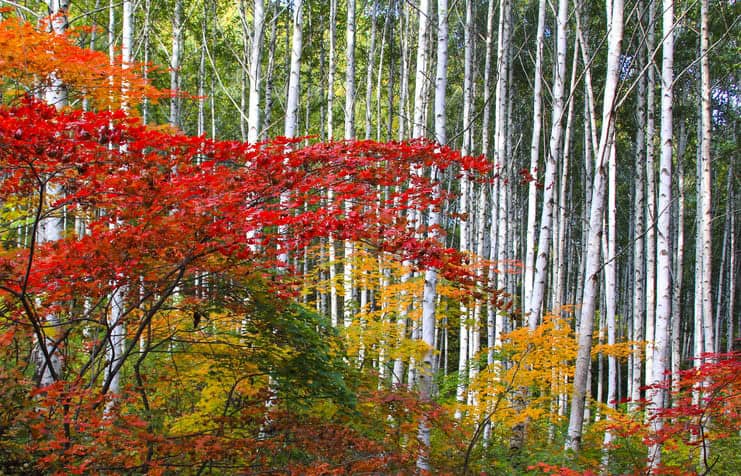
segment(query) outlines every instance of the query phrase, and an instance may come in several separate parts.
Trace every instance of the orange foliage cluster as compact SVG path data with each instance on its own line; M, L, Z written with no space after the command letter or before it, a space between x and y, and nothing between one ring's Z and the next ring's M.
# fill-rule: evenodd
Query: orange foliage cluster
M11 17L0 22L0 83L3 87L5 96L16 97L42 90L52 74L64 82L70 94L87 97L98 109L117 109L124 101L131 106L138 104L146 97L153 102L170 94L154 87L137 72L147 65L133 64L126 69L122 68L119 57L113 65L106 54L102 52L78 47L69 38L74 32L69 32L65 38L51 32L43 31L31 24L16 18ZM124 99L121 94L123 84L127 92Z

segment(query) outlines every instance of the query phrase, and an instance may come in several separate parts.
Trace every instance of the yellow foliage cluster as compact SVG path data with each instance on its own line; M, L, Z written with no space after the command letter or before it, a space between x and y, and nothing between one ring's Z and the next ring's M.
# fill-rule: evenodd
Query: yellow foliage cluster
M534 330L520 328L503 335L501 347L494 349L494 363L485 367L471 384L471 391L475 393L477 408L467 413L473 423L487 416L494 425L502 425L508 428L527 421L545 419L555 423L559 418L559 403L570 390L570 381L573 376L577 348L571 327L566 319L556 316L546 316L543 323Z

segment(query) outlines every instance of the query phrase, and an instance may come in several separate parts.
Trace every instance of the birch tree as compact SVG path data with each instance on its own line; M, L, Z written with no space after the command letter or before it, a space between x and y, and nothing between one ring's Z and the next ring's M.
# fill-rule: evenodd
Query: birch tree
M128 290L126 286L115 283L116 287L111 296L109 305L108 318L108 343L106 350L108 362L105 369L104 389L107 386L109 392L116 396L120 391L120 371L125 353L125 339L126 333L124 319L126 315L125 304L126 295ZM129 68L132 60L133 36L133 5L131 0L124 0L122 6L122 18L121 67L125 70ZM122 86L122 108L126 111L128 107L125 98L127 86L124 82ZM110 412L114 399L106 407L106 413ZM126 152L126 147L122 145L122 152Z
M578 331L578 349L572 394L569 422L567 433L566 448L575 452L580 451L589 369L591 360L592 332L598 295L597 288L601 264L600 255L602 228L602 215L604 204L604 172L605 161L609 159L615 115L614 107L620 68L620 57L623 34L623 0L613 0L608 6L611 22L607 24L609 33L608 40L607 65L599 146L594 172L587 244L587 248L581 318Z
M298 112L300 88L299 82L303 44L303 17L302 12L303 0L295 0L293 7L293 21L289 77L284 130L284 136L291 138L296 137L298 125Z
M644 217L645 205L644 201L645 179L645 157L646 103L646 79L643 75L638 81L636 113L637 126L635 139L634 196L633 218L634 222L633 247L633 295L632 318L632 341L637 342L643 341L644 297L645 284L644 265ZM631 380L629 384L629 390L631 402L631 408L636 408L641 398L642 348L641 344L636 343L632 345L631 368ZM639 58L643 57L643 46L639 51ZM639 59L638 63L639 67L644 63Z
M533 124L530 149L530 174L536 177L539 162L540 150L541 129L543 120L542 107L542 91L543 73L542 68L545 21L545 12L546 0L539 0L538 5L538 20L536 34L536 53L533 83ZM526 235L523 292L523 302L527 303L532 294L535 256L535 250L534 246L537 229L536 217L537 203L537 195L536 180L531 180L528 185L528 201ZM537 325L537 315L531 313L528 317L528 326L533 330Z
M464 73L463 96L463 136L461 154L465 156L471 153L472 117L472 51L473 47L472 34L472 9L471 0L466 0L465 8L466 10L464 28ZM465 402L468 377L469 327L468 318L469 308L463 300L460 306L461 313L459 329L459 346L458 379L456 390L456 401L458 405L455 414L457 420L463 416L461 408ZM471 237L468 222L465 216L469 211L469 196L472 196L468 175L464 172L461 177L459 208L460 214L464 217L459 226L459 250L463 253L471 252Z
M674 59L674 7L673 0L664 0L662 18L663 39L662 44L661 95L661 129L660 138L661 144L659 192L657 230L657 279L656 284L657 294L652 383L659 384L666 378L664 374L667 369L669 323L671 316L672 275L670 238L671 228L672 171L673 135L673 113L672 109L674 73L673 69ZM665 406L666 391L663 387L654 386L649 393L649 413L654 413ZM660 461L660 443L654 443L649 449L649 460L655 467ZM662 427L662 420L658 418L653 420L653 426L658 433Z
M355 138L355 33L356 28L355 9L355 0L347 0L346 48L346 64L345 87L344 136L345 140L351 140ZM352 324L352 317L354 306L353 283L353 255L354 249L352 241L348 239L344 241L343 295L343 313L344 327L349 328ZM351 211L352 203L345 202L346 214ZM359 360L362 360L362 352Z
M334 112L336 61L336 24L337 0L330 0L329 27L329 48L328 63L327 94L327 138L330 142L334 140ZM338 295L336 285L336 277L337 273L336 260L336 245L331 233L328 238L329 271L330 287L330 320L334 328L337 326L339 313L338 304ZM328 201L333 202L333 193L331 189L327 191L328 195Z
M652 382L654 353L653 347L656 305L656 191L655 159L655 70L656 66L654 57L655 51L655 0L648 0L647 46L646 50L648 67L647 71L646 118L646 218L646 286L645 303L646 307L645 330L645 382Z
M264 32L264 0L255 0L253 12L253 33L250 57L249 73L250 79L248 119L248 133L247 138L248 142L253 143L257 142L259 136L260 128L259 114L260 110L260 100L261 68L262 52Z
M424 400L430 400L432 396L435 361L435 341L437 289L438 271L432 266L425 269L422 303L422 340L428 348L423 356L422 366L419 376L420 397ZM447 0L438 0L438 22L434 103L434 111L435 139L439 145L443 145L447 142L446 131L446 99L448 48L448 26L447 22L448 10ZM428 456L431 443L429 422L423 416L419 426L419 437L421 448L417 466L421 471L430 471ZM437 205L431 205L428 211L428 233L431 238L437 237L437 227L441 221ZM437 169L433 166L430 171L433 181L437 176ZM433 198L439 197L439 184L433 191Z
M698 235L697 241L702 245L701 264L701 275L695 278L700 281L701 286L696 288L696 293L700 293L702 304L701 312L702 316L703 353L715 353L714 346L711 286L712 270L712 217L711 144L712 121L711 112L711 89L709 61L708 0L702 0L700 4L701 12L700 49L701 105L701 117L700 124L701 128L700 161L701 165L700 188L698 200L700 202L699 213L701 225L698 229ZM694 331L699 333L700 329Z
M170 102L169 123L174 127L180 127L181 103L180 93L181 85L181 74L180 74L183 39L183 4L182 0L175 0L172 22L172 40L170 62L170 89L173 93Z
M59 330L60 324L59 317L53 313L49 313L42 318L36 335L37 341L34 350L33 359L35 363L39 388L49 386L60 378L63 365L63 358L59 349ZM63 220L55 213L51 214L46 208L46 202L52 200L61 193L60 187L51 182L47 182L42 187L38 205L40 212L44 210L44 217L38 221L36 235L33 239L32 246L54 241L61 239L63 232ZM67 16L69 5L68 0L48 0L48 26L52 32L58 35L64 35L69 25ZM64 82L53 73L46 80L46 86L43 93L45 102L55 106L57 110L61 110L68 106L68 93Z
M552 91L553 99L552 124L549 142L549 148L543 182L544 186L538 242L538 252L535 263L535 272L533 277L532 294L529 298L528 305L528 319L530 327L534 328L540 320L545 288L546 276L552 233L554 201L554 196L556 185L556 162L560 152L563 127L564 104L563 100L565 84L567 41L568 0L560 0L558 5L556 67Z

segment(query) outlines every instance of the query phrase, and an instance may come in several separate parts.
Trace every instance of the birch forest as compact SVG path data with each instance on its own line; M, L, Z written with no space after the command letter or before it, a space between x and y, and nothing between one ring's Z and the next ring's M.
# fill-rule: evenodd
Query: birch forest
M741 196L739 54L741 7L735 0L112 0L0 0L0 475L737 475L741 464L740 220Z

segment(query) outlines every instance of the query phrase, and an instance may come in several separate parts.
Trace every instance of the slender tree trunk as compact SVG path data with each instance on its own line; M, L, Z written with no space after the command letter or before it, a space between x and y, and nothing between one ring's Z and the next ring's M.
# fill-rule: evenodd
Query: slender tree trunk
M497 49L497 79L495 93L495 162L499 176L495 182L495 190L492 194L492 215L491 219L493 224L490 231L490 247L496 252L491 254L498 262L503 263L507 244L505 243L507 218L506 211L507 189L503 175L505 171L506 161L506 109L508 69L507 53L509 41L509 26L510 0L500 0L499 35ZM505 322L503 313L495 311L495 332L499 340L504 331ZM505 277L501 271L496 276L496 287L502 290L505 286Z
M239 120L240 132L242 141L247 141L249 128L247 120L248 100L249 76L247 60L250 54L250 39L246 8L246 0L239 0L238 9L242 36L241 41L242 48L239 56L236 60L240 67L240 91Z
M464 75L463 98L463 142L461 150L461 154L465 156L471 153L470 147L472 130L471 118L472 102L472 9L471 0L466 0L466 11L464 27ZM466 386L468 378L468 364L469 330L468 317L469 311L465 300L461 300L460 308L461 312L460 323L458 381L456 391L456 400L458 404L455 414L455 419L459 419L463 416L461 407L465 404ZM462 217L459 227L459 250L463 253L471 252L471 241L467 215L469 211L469 199L472 194L472 188L467 175L464 171L461 177L459 211Z
M401 6L400 18L403 20L400 22L401 32L400 71L400 88L399 109L398 140L402 140L407 137L410 128L407 126L410 119L408 113L408 104L409 62L409 56L410 18L409 9L410 2L404 0L400 0Z
M275 54L277 34L278 15L274 12L275 8L270 7L275 4L269 0L268 7L269 14L267 15L271 18L270 25L270 40L268 48L268 61L265 82L265 101L263 117L263 124L266 124L262 129L261 139L266 139L270 133L269 129L272 121L273 93L273 81L275 66Z
M355 33L356 28L355 7L355 0L347 0L346 48L345 103L344 140L351 140L355 138ZM343 288L343 323L345 328L349 328L352 324L354 307L353 282L353 271L354 249L352 241L344 240L344 249ZM353 204L349 201L344 204L346 213L350 213Z
M729 221L728 226L730 231L729 250L729 280L727 302L727 313L728 319L726 345L726 352L730 353L734 349L735 327L734 319L740 318L735 315L735 298L737 293L736 282L737 271L736 258L736 213L729 213ZM732 184L729 184L727 208L737 210L735 195L732 188Z
M642 343L644 331L643 323L645 306L644 301L645 291L644 258L644 213L645 209L644 196L646 171L645 167L646 93L646 80L643 76L638 82L636 119L637 123L635 143L634 200L633 214L634 219L633 254L633 287L632 326L633 330L632 340L636 343L632 345L630 394L631 404L631 409L635 411L641 398L643 347ZM643 57L643 47L638 56ZM639 66L643 63L640 59Z
M671 362L672 392L678 392L679 388L681 357L680 349L682 308L681 301L683 277L684 241L684 221L685 209L684 172L683 163L687 140L687 133L685 120L681 120L677 158L677 197L676 206L677 212L675 226L675 254L672 302L671 333Z
M355 32L356 28L355 9L355 0L347 0L346 47L346 65L345 88L345 104L344 139L352 139L355 137L355 79Z
M372 103L374 59L376 51L376 41L378 24L378 0L374 0L371 12L372 18L371 36L368 54L368 59L366 67L365 111L365 139L368 140L371 138L372 128Z
M199 50L198 77L198 99L197 122L197 135L201 136L205 134L206 108L206 59L208 44L208 11L207 4L203 4L203 17L201 21L201 44Z
M567 270L567 239L566 235L568 215L567 194L573 188L567 186L569 174L571 153L571 141L573 126L576 80L578 64L578 53L579 45L578 34L574 40L574 45L567 116L563 144L562 161L558 205L558 230L554 246L554 254L555 282L552 303L552 310L560 316L562 305L564 301L564 283Z
M327 138L330 142L334 140L334 106L335 92L334 92L336 68L336 24L337 0L330 0L329 35L329 46L327 90ZM329 268L330 284L330 319L333 327L338 326L338 319L339 311L338 304L336 254L336 248L335 241L331 233L328 239ZM329 203L333 203L333 191L329 189L328 194Z
M655 333L656 288L656 179L654 162L655 150L655 67L654 55L655 43L655 0L648 0L648 20L647 53L648 57L647 84L646 162L646 216L647 222L646 227L646 312L645 335L646 346L645 353L645 383L653 382L653 360L654 356L653 345Z
M420 138L426 136L426 120L427 76L429 57L428 33L430 20L430 9L429 0L420 0L418 10L419 24L416 63L413 113L412 128L412 138Z
M120 393L120 370L125 351L125 338L126 334L124 321L125 313L125 299L127 292L126 286L115 283L116 287L110 298L110 308L108 312L108 343L106 350L108 362L105 371L105 377L104 382L109 382L108 391L115 396ZM131 0L124 0L122 7L122 41L121 45L122 59L122 69L129 69L132 59L133 35L133 5ZM125 111L129 108L125 99L128 86L124 83L122 87L122 107ZM112 400L106 407L106 414L111 410L111 406L116 400ZM125 152L126 147L122 145L122 151Z
M549 143L549 152L546 158L546 168L543 180L543 205L541 210L540 229L532 293L528 301L528 309L530 326L536 325L540 320L544 295L549 250L550 252L553 219L554 197L556 181L556 164L560 152L563 127L564 97L566 67L568 4L568 0L559 0L558 13L557 42L557 64L554 78L553 91L553 102L552 125Z
M528 209L527 216L523 292L523 302L527 303L532 295L535 257L535 239L537 231L536 215L537 205L537 182L542 122L543 122L542 103L542 86L543 78L542 65L546 0L538 0L538 19L536 37L536 54L533 84L533 125L530 150L530 164L529 171L532 177L528 185ZM537 325L537 316L530 314L528 318L528 326L533 330ZM574 57L577 56L575 50Z
M611 145L608 169L608 195L607 218L607 244L605 264L605 281L604 285L605 293L605 316L607 328L607 343L610 347L616 344L616 279L617 201L617 165L616 148L614 140ZM614 355L608 355L607 407L613 410L617 408L617 361ZM606 467L609 461L607 449L613 440L613 433L608 429L605 433L603 441L603 466Z
M183 41L183 22L182 15L183 5L182 0L175 0L174 13L173 11L172 26L173 30L171 56L170 61L170 87L172 96L170 102L169 124L174 127L179 127L181 118L181 100L180 96L181 76L180 72L181 64L181 52Z
M489 155L489 135L491 111L491 71L494 29L494 16L496 0L488 0L487 20L485 62L483 91L484 101L482 116L481 145L481 150L484 155ZM466 122L464 117L464 133L473 127L468 120L469 127L465 126ZM473 34L469 30L469 37ZM470 142L467 147L471 148Z
M425 270L422 303L422 340L427 347L419 372L419 380L420 398L424 401L431 400L433 389L433 371L435 367L435 350L434 341L436 322L437 281L438 277L437 268L430 267ZM434 108L435 140L443 146L447 142L446 131L446 96L448 49L447 0L438 0L438 17L437 60L435 81ZM420 451L417 461L417 468L421 471L430 471L429 454L431 446L430 435L430 425L425 414L420 421L419 430ZM441 223L437 206L433 205L428 209L428 237L433 239L437 237L436 227ZM420 11L420 31L423 24L429 21L429 9ZM436 179L437 171L434 165L430 172L432 180ZM438 185L433 191L433 198L437 198L440 193ZM421 137L424 129L414 129L421 134L416 137ZM420 62L418 62L418 79ZM428 17L423 20L423 14Z
M250 57L249 73L250 85L249 91L248 128L247 140L252 144L258 141L260 129L260 114L261 71L260 67L262 59L262 53L264 33L264 0L255 0L253 14L253 33Z
M701 153L700 157L702 171L700 192L702 199L699 213L701 217L701 227L699 231L698 241L702 244L702 287L701 291L702 301L702 324L704 339L703 352L712 353L716 351L714 346L711 286L712 274L712 205L711 147L712 118L711 89L709 59L708 0L701 0L700 64L701 68Z
M327 137L329 141L334 140L334 104L335 94L334 90L336 70L336 26L337 0L330 0L329 35L328 77L327 84L328 84L327 93Z
M592 331L597 297L597 286L599 278L602 213L604 197L604 164L608 157L614 135L613 131L615 114L614 110L620 66L620 55L623 32L623 0L612 0L610 17L606 79L603 100L603 117L593 183L588 238L588 250L586 258L582 311L578 335L578 347L566 448L575 452L580 450L585 403L591 358Z
M59 317L52 312L39 319L43 329L36 336L37 341L33 353L39 387L45 387L57 381L61 376L63 364L63 358L58 348L59 329L60 325ZM42 218L38 224L37 233L34 239L37 245L61 239L64 230L62 218L55 215ZM52 32L58 35L63 35L69 26L67 16L69 4L68 0L48 0L49 25ZM58 111L68 106L68 95L66 86L61 79L52 73L48 79L48 85L43 92L45 102L50 105L54 105ZM40 189L39 206L44 211L47 201L54 201L62 192L61 188L56 184L49 182Z
M661 146L657 233L657 294L653 370L651 383L660 384L665 380L665 370L667 370L669 324L671 316L671 297L672 291L671 272L671 248L670 244L672 189L673 119L672 103L673 99L674 25L674 10L673 0L663 0L663 26L661 90L661 129L660 138ZM649 412L653 414L664 407L666 392L665 388L653 388L649 393ZM649 449L649 461L654 469L661 461L661 444L655 443ZM653 422L653 426L657 432L661 430L663 420L657 417Z
M299 82L301 61L303 45L303 17L302 12L303 0L295 0L294 6L292 41L291 46L289 79L284 132L285 137L292 138L296 136L298 125L298 106L300 90Z

